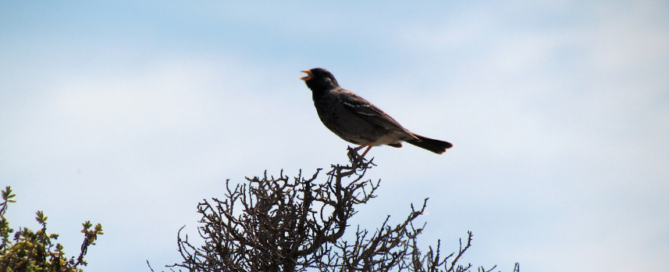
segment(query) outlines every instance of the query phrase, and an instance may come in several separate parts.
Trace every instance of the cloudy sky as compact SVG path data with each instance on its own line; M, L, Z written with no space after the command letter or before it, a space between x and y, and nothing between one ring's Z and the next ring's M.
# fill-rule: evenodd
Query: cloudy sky
M194 1L3 1L0 5L0 186L12 185L18 200L6 213L13 227L38 227L33 214L42 209L49 217L49 231L59 233L68 255L79 253L81 222L102 223L105 233L89 251L87 271L147 271L147 258L156 269L180 260L176 247L177 230L186 224L185 232L196 237L198 200L224 196L225 179L242 183L245 176L285 173L292 176L345 161L346 143L321 125L299 71L315 67L330 69L342 85L376 104L413 132L452 142L455 148L440 156L412 146L373 148L370 153L378 164L367 176L383 182L377 198L362 208L354 223L373 230L390 213L395 224L407 215L411 205L429 196L426 232L419 240L425 248L440 239L451 252L468 229L474 233L474 245L464 261L487 267L497 264L502 271L511 271L515 261L526 271L660 271L669 266L669 60L669 2L665 1L437 1L420 3L405 1L345 1L335 4L300 1L265 2Z

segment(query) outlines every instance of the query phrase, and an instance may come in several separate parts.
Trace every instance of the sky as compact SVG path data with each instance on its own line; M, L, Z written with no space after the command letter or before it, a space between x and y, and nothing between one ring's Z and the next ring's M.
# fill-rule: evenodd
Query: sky
M88 252L86 271L148 271L147 259L156 270L179 261L176 240L179 227L192 238L197 237L197 202L224 195L226 179L235 184L264 173L294 176L345 161L347 143L326 129L318 118L300 70L321 67L330 70L342 86L366 98L413 132L454 143L454 147L441 156L406 144L403 148L375 147L369 153L378 166L367 173L368 178L381 181L378 197L360 209L352 224L374 231L389 214L395 225L409 214L411 202L417 205L429 197L427 213L418 220L428 224L419 242L423 249L441 239L445 251L453 251L469 229L474 235L473 245L463 260L477 266L498 265L499 271L511 271L516 261L524 271L661 271L669 267L669 55L669 1L423 1L340 1L332 4L309 1L13 1L0 2L0 187L11 186L17 196L6 215L13 227L39 228L34 219L37 209L48 215L48 231L58 233L68 255L79 254L81 222L102 223L105 233Z

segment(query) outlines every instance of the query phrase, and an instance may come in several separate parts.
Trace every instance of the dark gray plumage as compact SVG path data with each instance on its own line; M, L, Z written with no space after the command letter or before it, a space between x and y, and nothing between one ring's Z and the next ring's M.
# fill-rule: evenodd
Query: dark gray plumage
M416 146L441 154L452 147L451 143L425 137L411 132L400 125L397 121L369 102L356 94L340 87L333 75L327 70L320 68L315 68L310 70L301 71L308 75L302 78L312 91L314 103L321 120L326 127L343 139L349 142L360 145L356 150L368 147L361 157L363 157L372 146L389 145L398 148L402 146L401 142L404 141Z

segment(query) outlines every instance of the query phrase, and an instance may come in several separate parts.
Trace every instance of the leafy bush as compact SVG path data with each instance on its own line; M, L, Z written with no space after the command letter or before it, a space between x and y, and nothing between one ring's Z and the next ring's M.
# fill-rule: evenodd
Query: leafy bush
M54 245L52 240L56 240L59 235L55 233L48 234L47 229L47 221L48 217L41 211L37 211L36 221L43 227L36 232L26 227L20 228L15 234L4 215L7 210L8 204L16 202L9 185L2 192L3 201L0 205L0 236L2 240L0 244L0 271L12 272L13 271L30 272L34 271L65 272L84 271L77 266L82 265L86 267L87 263L84 259L89 246L94 245L99 235L103 234L102 226L98 224L92 229L93 225L88 220L84 223L82 232L85 236L79 256L76 258L73 256L68 260L61 244L57 243ZM13 239L9 238L13 233Z

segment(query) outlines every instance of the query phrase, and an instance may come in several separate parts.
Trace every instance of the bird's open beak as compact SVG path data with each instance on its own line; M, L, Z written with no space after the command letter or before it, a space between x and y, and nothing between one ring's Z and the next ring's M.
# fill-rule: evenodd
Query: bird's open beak
M304 71L300 71L307 74L307 76L299 78L302 79L300 80L307 81L311 79L313 75L310 70L302 70Z

